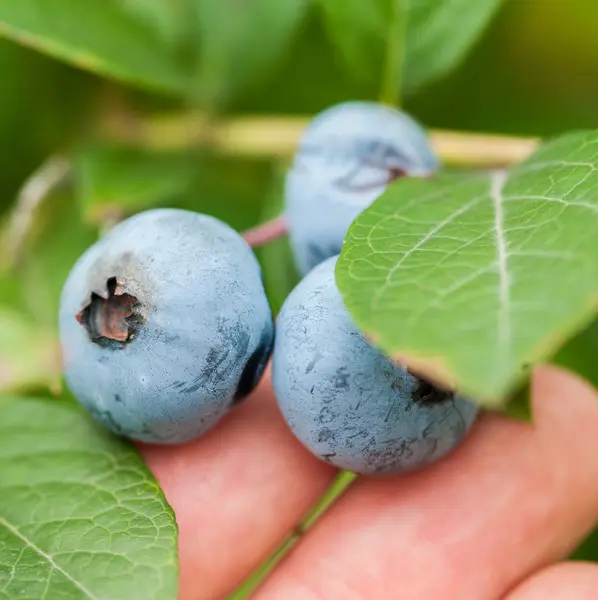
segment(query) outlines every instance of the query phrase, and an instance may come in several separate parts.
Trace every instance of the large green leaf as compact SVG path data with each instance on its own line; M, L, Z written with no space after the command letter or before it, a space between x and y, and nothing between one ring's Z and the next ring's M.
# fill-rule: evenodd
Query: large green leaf
M357 323L383 350L440 383L455 386L487 405L500 405L507 393L524 380L530 364L551 357L561 344L589 323L595 313L598 290L598 256L595 245L598 232L598 132L582 132L565 135L539 149L529 160L514 168L509 176L501 172L484 175L441 175L431 180L407 179L396 182L352 224L337 267L337 280L346 304Z
M409 92L446 74L464 58L471 47L479 38L501 4L501 0L409 0L410 7L408 23L404 87Z
M173 513L157 484L133 448L105 432L91 421L79 408L60 401L0 397L0 599L35 598L118 600L129 598L169 600L177 597L177 530Z
M111 0L0 0L0 34L22 44L29 46L84 69L144 87L170 92L181 93L186 91L187 81L185 73L156 34L141 21L134 18Z
M306 0L288 0L276 2L269 0L191 0L195 7L200 53L197 79L198 95L210 105L229 101L234 93L248 85L274 65L281 53L289 43L304 15L307 5Z

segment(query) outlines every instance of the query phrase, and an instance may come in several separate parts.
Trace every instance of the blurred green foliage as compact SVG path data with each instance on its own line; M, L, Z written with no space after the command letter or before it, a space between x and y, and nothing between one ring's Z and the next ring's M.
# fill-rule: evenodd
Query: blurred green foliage
M17 189L35 168L50 154L61 150L72 142L81 130L87 116L91 114L93 100L100 90L101 82L93 77L0 38L0 71L6 83L0 96L0 138L4 142L1 150L2 166L0 173L0 214L14 202Z
M378 34L386 35L385 0L375 0L363 14L364 3L319 0L240 3L228 0L16 0L0 5L0 34L12 39L0 39L0 71L5 82L0 100L0 138L3 144L0 178L0 231L9 229L23 183L48 157L58 154L73 158L73 173L58 192L50 194L35 211L18 263L10 270L0 266L0 386L33 388L50 382L56 374L56 315L60 288L74 260L113 220L154 205L180 207L211 213L241 230L277 213L281 202L281 157L247 158L220 155L203 148L163 152L126 145L106 133L105 123L114 116L133 137L152 116L168 111L184 116L193 107L219 118L243 114L310 115L340 101L378 98L388 48ZM431 29L422 29L412 41L404 99L404 108L432 128L549 136L571 129L598 127L598 3L594 0L532 2L476 0L475 5L452 0L455 12L441 29L446 41ZM259 251L269 294L275 310L298 279L286 240ZM428 28L428 0L412 0L414 22ZM598 543L589 541L580 556L598 559ZM498 5L496 16L466 57L467 46L478 38ZM595 339L595 326L580 342L582 350ZM67 62L52 59L27 47L31 46ZM470 18L457 19L464 10Z
M543 2L511 0L505 3L487 33L459 70L435 85L410 98L407 108L415 112L431 127L551 136L567 130L598 127L598 46L591 41L598 27L598 4L593 0L571 0L567 2Z

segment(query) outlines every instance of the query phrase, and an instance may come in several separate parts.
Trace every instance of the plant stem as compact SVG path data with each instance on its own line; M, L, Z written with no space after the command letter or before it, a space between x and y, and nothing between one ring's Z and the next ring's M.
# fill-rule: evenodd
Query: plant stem
M406 40L409 12L409 0L390 0L391 12L387 34L385 62L380 95L380 102L397 107L401 105L401 92L405 60Z
M348 490L358 476L353 473L343 471L336 478L328 489L312 507L299 526L292 532L288 536L266 561L255 571L245 581L227 600L247 600L253 593L267 578L274 569L291 551L304 534L308 532L315 524Z
M245 240L250 246L254 248L265 245L277 239L282 237L288 233L288 229L286 221L283 216L280 216L260 224L246 231L242 234Z
M299 528L299 532L303 534L310 530L315 524L348 490L358 477L356 474L348 471L344 471L339 474L331 485L311 509L303 521Z
M206 116L201 113L156 116L142 119L135 115L110 117L101 124L98 136L107 141L157 151L178 151L193 148L203 148L226 155L268 158L290 157L296 150L298 141L308 121L308 117L279 116L257 117L235 117L207 125ZM431 143L446 166L483 168L508 166L520 161L536 150L539 140L535 138L520 138L509 136L439 130L431 130Z
M20 259L28 236L37 212L43 202L55 188L63 182L70 173L71 165L67 158L60 156L52 156L45 161L25 182L18 194L15 206L12 212L9 223L2 240L6 255L3 261L3 267L13 267Z
M229 596L225 600L246 600L250 598L256 590L293 548L300 538L298 534L292 532L285 540L267 560L245 580L243 584Z

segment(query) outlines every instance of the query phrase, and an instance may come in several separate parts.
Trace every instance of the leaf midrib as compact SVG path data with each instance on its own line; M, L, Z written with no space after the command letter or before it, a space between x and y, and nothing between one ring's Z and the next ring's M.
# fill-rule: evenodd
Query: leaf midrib
M490 183L490 196L492 200L494 209L494 225L497 255L497 265L499 280L497 327L497 340L503 359L508 357L512 341L511 318L510 309L511 305L510 296L510 278L508 268L508 259L507 242L504 227L503 202L504 201L503 190L508 178L507 171L496 171L491 174Z
M51 556L45 552L32 541L19 531L19 529L10 523L4 518L0 516L0 526L2 526L6 529L13 535L22 541L25 545L33 550L48 563L52 569L57 571L60 573L91 600L102 600L97 596L96 596L81 583L56 563Z

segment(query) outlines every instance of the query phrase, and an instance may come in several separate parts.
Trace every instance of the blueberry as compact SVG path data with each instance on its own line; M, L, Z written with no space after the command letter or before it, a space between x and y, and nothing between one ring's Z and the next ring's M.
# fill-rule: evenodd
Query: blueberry
M418 123L401 111L372 102L348 102L333 107L317 115L305 132L286 180L285 191L285 212L297 265L304 274L323 260L340 252L344 237L352 221L383 192L389 182L402 175L425 176L438 169L438 162L427 140L426 133Z
M332 257L313 269L298 285L288 297L277 319L277 332L273 358L273 385L280 409L294 434L313 454L340 468L364 474L403 472L426 465L444 456L462 440L475 419L478 407L471 401L436 388L390 362L382 353L371 346L352 323L335 283L334 272L337 257Z
M161 209L141 213L119 224L80 258L69 275L61 296L60 325L65 377L71 391L93 416L114 432L141 441L159 443L179 443L195 438L213 426L231 406L251 392L262 375L269 357L274 337L272 316L263 287L260 268L250 248L234 230L214 218L183 210Z

